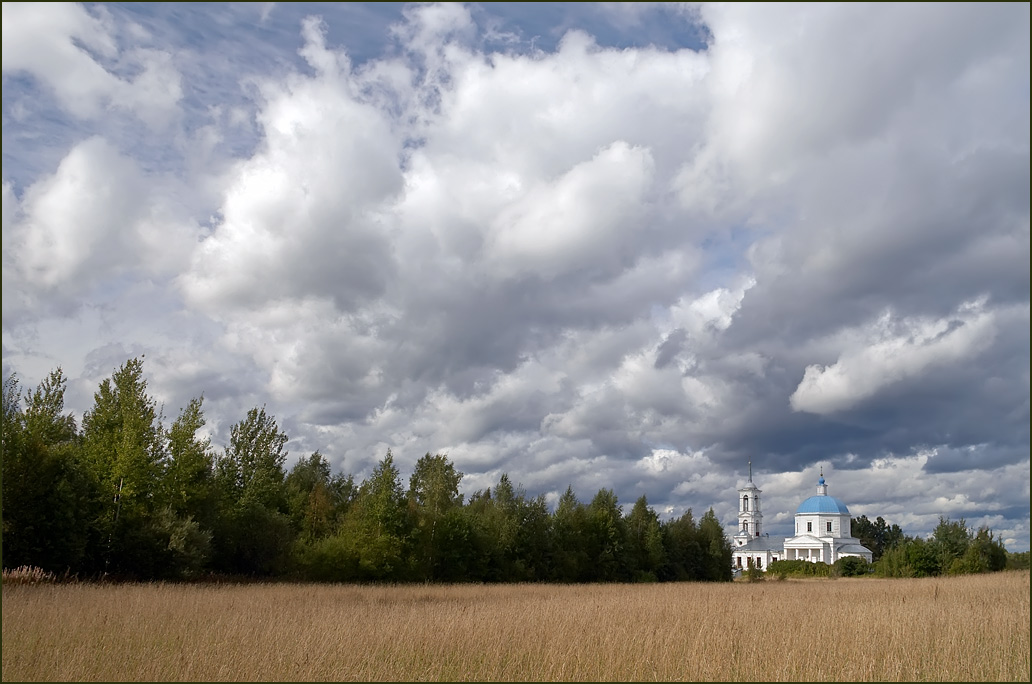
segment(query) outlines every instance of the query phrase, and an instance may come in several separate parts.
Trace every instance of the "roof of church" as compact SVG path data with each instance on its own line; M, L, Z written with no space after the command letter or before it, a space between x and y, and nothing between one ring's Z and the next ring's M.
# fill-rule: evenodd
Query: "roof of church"
M798 514L810 514L814 513L823 514L843 514L848 515L849 511L846 505L840 500L834 497L827 495L816 495L808 498L801 503L796 512Z
M871 553L871 550L860 544L846 544L837 549L838 553L855 553L860 554L867 553Z
M733 551L738 552L782 551L785 541L785 537L776 537L762 536L753 538L741 546L733 547Z

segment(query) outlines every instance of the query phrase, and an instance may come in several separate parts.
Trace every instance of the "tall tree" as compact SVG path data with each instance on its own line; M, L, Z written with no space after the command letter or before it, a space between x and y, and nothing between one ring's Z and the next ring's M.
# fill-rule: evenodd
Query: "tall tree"
M24 424L24 417L21 407L21 396L20 385L16 375L12 374L2 380L2 437L0 437L0 445L2 449L3 459L5 463L10 455L16 452L22 440Z
M970 538L968 546L961 558L954 561L950 568L950 573L976 573L993 572L1003 570L1007 564L1007 553L1001 539L997 538L987 526L981 526Z
M971 541L971 535L963 518L953 522L947 517L940 516L938 525L934 530L930 541L936 555L938 568L936 574L945 574L949 572L952 565L966 553Z
M646 496L642 495L635 504L626 520L628 557L634 579L641 581L656 581L661 568L665 561L665 552L661 527L657 514L648 504Z
M464 474L455 469L454 465L442 454L432 455L428 452L417 462L410 480L408 497L415 519L415 553L420 575L426 580L438 579L442 569L440 565L445 552L444 542L449 541L450 532L444 529L450 522L453 528L460 520L451 514L462 505L462 496L457 489Z
M185 576L197 574L205 568L210 558L212 538L218 512L217 492L214 485L214 457L209 438L197 435L206 423L202 408L203 396L191 400L165 434L167 453L163 482L165 509L160 518L169 535L169 549L172 554L173 570Z
M301 458L292 468L285 481L289 513L292 523L302 542L309 543L332 534L356 493L353 476L333 475L330 464L320 452L316 451L307 458Z
M59 367L47 376L36 389L26 393L26 409L22 412L16 376L5 378L3 392L3 559L6 566L31 565L58 572L80 569L90 538L90 492L88 483L78 463L79 440L74 418L64 412L64 397L67 381Z
M285 492L283 486L285 475L284 465L288 452L284 449L289 437L280 431L273 416L267 414L264 407L249 409L248 416L232 427L229 445L217 463L216 470L221 485L232 501L244 507L255 505L269 510L279 511L285 508Z
M586 507L578 500L571 486L569 486L560 498L552 518L551 534L554 546L552 569L552 579L561 582L571 582L586 581L592 572L587 549L588 536Z
M104 567L111 571L146 577L160 575L167 567L167 532L155 514L162 509L160 484L164 457L161 420L156 403L147 393L147 383L143 376L143 357L129 360L102 382L94 396L94 406L83 417L83 460L97 487L99 514L96 522L104 538Z
M507 473L503 473L493 492L489 489L482 493L478 492L471 498L469 509L473 515L476 544L480 557L479 565L483 568L484 579L491 581L516 581L517 574L515 564L517 551L518 495Z
M293 542L293 533L287 513L286 493L284 485L287 435L280 431L273 416L267 414L264 407L249 410L247 417L232 427L229 445L216 464L216 481L221 497L220 523L215 535L216 564L226 571L251 575L269 575L284 572L288 566L290 546Z
M699 522L699 542L704 554L703 571L702 579L712 581L730 581L732 577L732 561L733 551L730 543L713 509L711 507Z
M594 497L588 507L589 543L589 555L595 569L595 581L627 581L627 565L625 548L626 532L625 528L626 524L619 506L616 494L610 489L602 488Z
M521 486L515 509L516 530L514 552L514 579L518 581L540 581L548 578L553 557L554 549L550 535L550 516L545 495L529 498L524 494Z
M888 525L882 517L878 516L875 521L869 520L865 514L852 519L851 524L852 535L859 539L863 545L872 551L874 561L879 560L886 550L891 549L903 540L903 532L898 525Z
M134 358L122 365L110 379L103 380L94 396L94 406L83 417L83 455L102 488L110 496L113 520L125 515L146 514L153 510L155 489L159 479L163 457L160 418L156 403L147 393L147 383L143 376L143 358Z
M362 579L377 580L407 580L410 575L408 548L410 535L406 502L398 468L394 464L393 455L390 449L374 469L369 479L362 483L355 501L349 510L341 533L352 538L358 560L358 567Z
M203 396L191 400L172 424L166 435L168 456L164 477L165 492L164 497L167 504L177 516L193 516L201 520L209 521L214 512L211 508L213 501L214 456L209 437L199 437L198 433L206 424L202 408Z
M695 581L703 579L704 572L703 551L699 541L699 531L692 512L689 508L682 516L663 525L663 536L666 555L666 561L660 573L660 578L669 581Z

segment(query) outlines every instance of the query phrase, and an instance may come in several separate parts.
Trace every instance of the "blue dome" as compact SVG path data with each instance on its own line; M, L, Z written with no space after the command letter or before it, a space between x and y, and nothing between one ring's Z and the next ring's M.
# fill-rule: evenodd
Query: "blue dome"
M838 514L849 515L848 507L840 500L834 497L825 495L816 495L808 498L801 503L797 510L797 514Z

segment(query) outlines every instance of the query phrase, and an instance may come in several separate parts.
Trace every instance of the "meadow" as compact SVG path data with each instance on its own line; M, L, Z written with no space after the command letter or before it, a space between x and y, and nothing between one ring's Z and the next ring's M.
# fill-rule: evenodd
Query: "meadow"
M952 681L1029 681L1029 571L1012 571L993 574L921 579L838 579L642 585L451 585L367 586L296 584L4 584L2 598L2 680L29 680L513 680Z

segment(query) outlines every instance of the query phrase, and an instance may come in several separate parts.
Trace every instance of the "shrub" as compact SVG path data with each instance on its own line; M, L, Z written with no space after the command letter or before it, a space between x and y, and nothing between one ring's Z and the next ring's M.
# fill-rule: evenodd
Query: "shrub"
M835 575L842 577L848 577L863 576L871 573L871 565L865 558L854 556L847 556L838 559L834 564L833 568Z
M781 577L789 576L796 577L828 577L830 574L830 566L822 562L812 562L804 560L779 560L771 563L766 571L769 575Z
M1007 552L1005 569L1011 570L1024 569L1030 569L1030 558L1029 551L1025 551L1023 552Z

